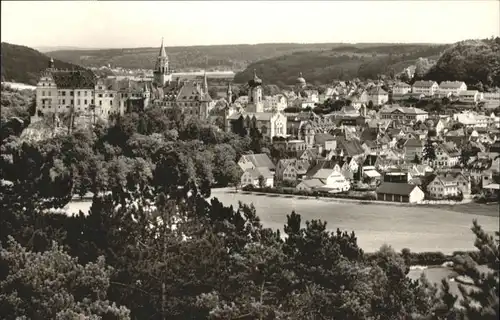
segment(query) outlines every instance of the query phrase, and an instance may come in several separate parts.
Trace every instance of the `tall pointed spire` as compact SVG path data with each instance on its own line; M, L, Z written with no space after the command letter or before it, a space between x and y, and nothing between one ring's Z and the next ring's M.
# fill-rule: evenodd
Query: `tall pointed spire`
M166 57L166 52L164 46L164 39L162 36L162 40L159 54L160 57Z
M203 87L203 91L206 93L208 93L208 83L207 78L206 71L205 69L204 74Z
M227 99L230 104L232 103L232 89L231 84L229 81L228 84L227 95L228 99Z

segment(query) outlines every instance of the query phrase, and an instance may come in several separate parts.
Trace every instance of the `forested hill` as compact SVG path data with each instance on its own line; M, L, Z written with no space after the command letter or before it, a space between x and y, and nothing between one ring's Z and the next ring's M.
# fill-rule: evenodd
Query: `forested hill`
M435 65L431 67L429 71L424 78L437 81L452 80L458 80L466 82L469 85L473 85L477 88L486 87L500 87L500 36L494 39L476 40L470 40L459 42L444 51Z
M406 67L413 65L419 57L431 59L437 59L440 55L450 45L408 44L381 44L372 46L350 45L339 46L325 50L320 50L304 52L296 52L268 59L261 60L251 64L242 72L235 75L235 82L242 83L248 80L252 76L254 68L265 82L276 84L294 84L299 72L302 72L306 80L311 83L319 82L324 83L329 82L335 79L369 78L373 79L382 74L399 73Z
M338 44L261 44L251 45L243 44L241 45L186 46L178 47L166 47L166 52L169 57L172 68L178 71L187 71L195 69L242 70L250 63L264 58L269 58L297 51L329 49ZM62 60L82 65L87 67L107 65L116 66L126 68L139 68L150 69L154 67L155 61L159 51L158 47L143 48L106 49L98 50L59 50L47 53L52 56Z
M178 71L186 71L200 69L234 70L239 71L243 70L250 64L264 59L269 59L298 52L317 52L333 50L350 46L354 46L361 51L366 50L369 54L380 50L384 53L388 53L392 50L398 51L401 46L406 48L402 50L414 50L413 47L428 47L428 45L415 44L409 45L394 45L374 43L347 44L337 43L304 44L294 43L267 43L251 45L246 44L232 45L165 47L173 68ZM148 48L136 48L89 50L59 50L47 53L56 58L87 67L107 65L129 68L141 68L152 69L159 51L158 46Z
M41 71L47 68L50 57L36 50L25 46L18 45L2 42L1 45L1 73L2 81L8 81L24 83L32 85L36 85ZM77 65L54 59L55 67L62 69L85 69Z

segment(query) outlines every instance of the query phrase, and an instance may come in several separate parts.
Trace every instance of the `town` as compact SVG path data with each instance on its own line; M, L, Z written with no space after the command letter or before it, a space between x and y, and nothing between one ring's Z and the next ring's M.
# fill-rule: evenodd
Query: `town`
M156 61L152 79L122 76L94 77L82 71L56 69L51 58L36 87L36 111L30 122L35 123L46 117L54 117L59 124L59 117L71 115L77 125L93 124L97 119L108 121L114 117L155 107L167 110L179 109L184 114L216 125L219 130L248 136L255 128L267 144L266 152L241 156L237 164L242 168L240 183L234 185L247 191L257 189L270 192L407 203L429 203L439 200L495 202L499 194L500 142L500 91L486 92L470 90L463 81L415 81L411 84L396 80L361 81L357 79L346 81L334 80L322 90L311 89L303 75L299 73L294 87L272 95L264 95L265 81L255 72L244 90L238 90L239 95L233 94L232 83L223 77L210 79L206 73L189 78L173 74L170 61L162 41ZM214 81L227 90L215 90L216 98L210 95L209 83ZM414 67L401 71L409 79L413 78ZM428 112L418 106L427 106Z
M400 320L499 320L500 200L500 2L492 0L406 1L338 1L51 1L2 1L0 152L0 319L228 320Z

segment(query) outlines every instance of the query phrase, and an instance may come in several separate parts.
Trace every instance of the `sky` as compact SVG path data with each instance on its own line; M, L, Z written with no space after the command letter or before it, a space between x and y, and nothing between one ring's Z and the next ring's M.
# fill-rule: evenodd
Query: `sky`
M274 43L321 43L334 42L355 43L359 42L448 43L469 39L484 38L500 35L500 0L446 1L415 0L407 1L208 1L1 1L1 41L33 47L54 46L66 46L92 48L158 47L163 36L166 46Z

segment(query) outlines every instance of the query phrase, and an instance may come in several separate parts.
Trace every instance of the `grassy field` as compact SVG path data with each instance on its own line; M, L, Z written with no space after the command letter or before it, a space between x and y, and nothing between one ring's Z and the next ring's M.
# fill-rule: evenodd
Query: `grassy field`
M410 207L383 205L344 203L338 203L325 200L276 197L269 196L247 195L239 193L232 193L225 190L214 190L211 195L217 198L226 205L237 206L239 201L249 204L253 203L264 226L269 228L282 230L286 220L286 216L294 210L301 215L303 220L320 219L327 222L327 229L332 230L340 229L350 231L355 231L360 246L367 252L373 252L378 250L383 243L389 244L398 251L404 248L410 248L412 252L435 251L440 251L446 254L459 250L473 250L474 236L470 229L472 225L472 220L476 219L488 232L498 230L499 220L498 216L488 216L493 214L495 208L472 204L465 205L440 207L420 206ZM73 213L79 210L87 212L90 207L90 202L84 201L78 201L68 204L68 212ZM475 210L483 215L474 214Z
M476 219L488 232L498 230L499 218L492 216L474 215L470 206L467 214L446 209L442 207L404 207L400 206L344 203L338 203L325 200L290 198L268 196L248 195L215 190L211 195L227 205L237 206L239 201L249 204L253 203L262 222L265 227L282 230L286 220L286 216L293 210L302 215L303 220L320 219L327 222L327 228L335 231L338 227L342 230L355 231L360 246L367 252L372 252L378 250L382 244L387 243L397 250L408 248L415 252L432 251L440 251L446 254L458 250L467 250L474 249L474 236L470 229L472 225L472 220Z
M483 204L471 202L471 203L460 204L456 205L442 205L434 206L434 208L438 207L444 210L454 211L467 214L480 215L493 217L497 217L500 215L499 210L499 204L495 203ZM432 206L424 206L428 208Z

